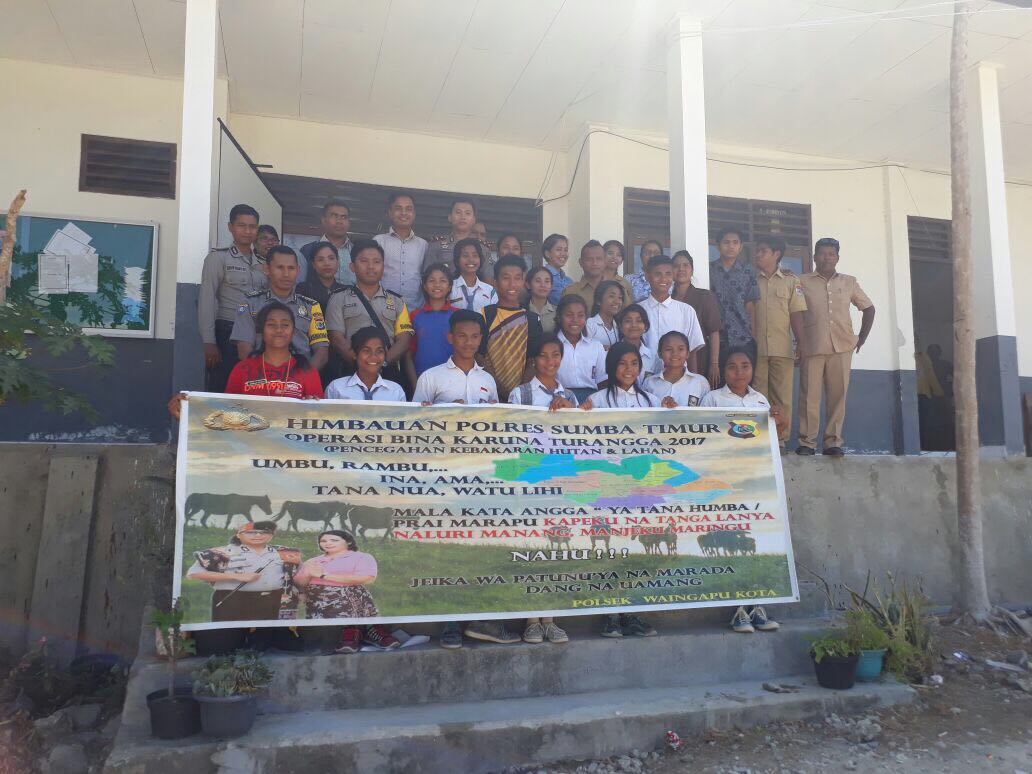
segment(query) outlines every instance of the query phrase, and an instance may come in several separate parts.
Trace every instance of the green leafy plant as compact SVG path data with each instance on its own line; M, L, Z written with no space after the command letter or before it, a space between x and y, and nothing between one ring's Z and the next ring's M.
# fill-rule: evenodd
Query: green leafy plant
M175 678L178 659L196 653L196 643L191 639L184 639L180 628L185 614L177 597L168 611L155 609L151 618L151 622L156 628L157 634L167 657L167 695L169 699L175 699Z
M897 581L892 573L886 573L886 585L883 589L875 582L868 581L863 592L857 592L848 586L843 586L852 599L852 609L864 612L888 637L886 669L900 679L912 682L918 682L931 671L933 652L930 605L919 584L914 588L905 581Z
M859 649L849 638L846 631L837 629L824 630L819 636L809 638L811 643L809 651L815 662L819 663L826 657L833 657L844 658L858 653Z
M82 371L108 368L114 364L115 351L112 345L99 337L85 335L78 326L54 317L29 302L0 303L0 405L12 400L24 403L39 402L48 410L66 414L81 413L89 422L98 420L97 412L84 396L55 383L51 375L59 372ZM44 367L33 361L33 355L43 351L52 358L67 359L77 349L85 355L85 361L56 367Z
M880 626L870 611L865 608L852 608L845 613L846 623L845 635L858 650L879 650L886 649L890 646L891 640L889 636Z
M273 671L258 658L257 654L252 651L238 651L231 655L210 657L201 668L194 673L194 693L201 696L224 697L255 694L267 687L273 678Z

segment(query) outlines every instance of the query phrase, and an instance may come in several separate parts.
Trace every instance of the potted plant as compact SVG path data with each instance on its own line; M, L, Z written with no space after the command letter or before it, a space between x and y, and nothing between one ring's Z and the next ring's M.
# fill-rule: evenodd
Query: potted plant
M198 733L201 729L199 706L188 687L177 689L175 685L176 670L178 659L194 652L194 642L182 638L181 629L183 611L177 598L168 611L154 610L151 621L156 628L159 650L164 652L167 668L167 688L147 694L147 703L150 714L152 736L164 739L178 739Z
M254 651L239 651L232 655L210 657L194 675L194 695L200 703L201 729L209 736L227 738L240 736L248 732L253 724L257 713L256 694L268 686L272 678L272 670L260 660Z
M856 679L862 681L874 681L880 677L885 656L891 641L889 636L882 628L869 610L862 607L856 607L846 612L846 635L849 640L860 652L856 673Z
M855 682L856 667L859 660L859 650L843 630L828 630L812 640L809 651L814 663L818 684L826 688L840 690L852 688Z

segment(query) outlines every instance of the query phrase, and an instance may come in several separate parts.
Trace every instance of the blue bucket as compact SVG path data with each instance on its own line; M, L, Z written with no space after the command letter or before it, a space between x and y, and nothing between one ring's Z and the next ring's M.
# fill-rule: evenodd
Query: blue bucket
M875 650L862 650L860 654L860 658L857 666L856 675L857 680L868 682L877 680L880 676L882 669L886 649L879 649Z

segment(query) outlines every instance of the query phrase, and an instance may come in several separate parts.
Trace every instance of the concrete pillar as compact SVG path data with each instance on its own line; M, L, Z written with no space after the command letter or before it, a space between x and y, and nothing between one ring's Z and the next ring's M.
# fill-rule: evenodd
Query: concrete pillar
M211 222L214 203L212 172L216 157L217 126L216 121L216 71L218 59L218 0L187 0L186 19L181 143L179 151L177 291L176 296L176 329L173 376L174 389L204 389L203 350L197 324L197 293L203 261L212 243Z
M1013 288L1009 239L997 70L991 63L978 63L969 81L969 148L972 176L972 248L975 267L975 326L977 341L977 369L980 441L985 453L1001 455L1024 454Z
M667 77L667 113L668 117L671 245L673 250L687 249L695 260L694 285L705 288L709 287L706 145L702 30L700 20L679 12L671 21L668 30Z

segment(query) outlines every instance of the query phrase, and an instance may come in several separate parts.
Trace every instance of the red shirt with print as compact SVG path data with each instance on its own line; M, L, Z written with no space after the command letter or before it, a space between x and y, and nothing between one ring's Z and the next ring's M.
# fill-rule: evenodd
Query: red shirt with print
M318 370L311 368L299 369L295 358L291 357L287 362L277 367L265 362L262 355L256 355L239 362L233 369L229 377L225 392L229 394L255 395L297 398L323 398L324 394Z

